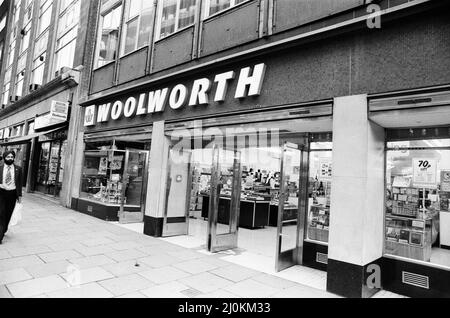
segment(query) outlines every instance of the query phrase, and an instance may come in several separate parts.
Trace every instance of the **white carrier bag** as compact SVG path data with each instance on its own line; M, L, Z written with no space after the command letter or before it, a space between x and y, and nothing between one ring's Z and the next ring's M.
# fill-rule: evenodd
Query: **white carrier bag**
M9 226L15 226L19 224L21 222L22 218L23 204L21 203L16 203L15 209L14 210L10 221Z

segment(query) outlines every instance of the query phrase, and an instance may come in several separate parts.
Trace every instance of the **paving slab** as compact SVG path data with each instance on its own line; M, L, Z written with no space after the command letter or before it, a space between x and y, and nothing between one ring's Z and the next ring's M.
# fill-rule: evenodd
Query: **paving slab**
M223 258L228 254L212 254L201 250L197 247L184 247L170 243L166 240L150 237L119 226L65 208L34 195L25 194L24 199L25 211L23 221L12 229L0 247L0 298L14 297L61 298L144 298L196 298L201 297L214 298L305 297L303 296L326 297L334 296L321 290L234 264ZM315 280L314 275L305 270L301 274Z
M16 298L26 298L59 290L64 289L68 287L67 283L60 277L56 275L52 276L24 281L6 285L12 296Z

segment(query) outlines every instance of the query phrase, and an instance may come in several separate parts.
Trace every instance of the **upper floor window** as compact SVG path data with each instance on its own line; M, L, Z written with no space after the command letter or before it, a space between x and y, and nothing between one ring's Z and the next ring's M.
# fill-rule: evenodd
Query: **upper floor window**
M8 67L12 66L12 65L14 61L15 55L16 41L14 38L13 40L9 45L8 51L7 66Z
M44 82L44 72L46 64L47 56L47 48L49 41L49 36L50 32L49 27L51 23L52 12L53 6L53 0L40 0L39 18L38 19L37 34L34 46L33 60L31 78L30 85L42 85Z
M2 40L0 43L0 68L2 64L3 54L4 43Z
M122 7L121 5L110 11L101 17L100 26L100 32L98 41L97 56L95 64L95 67L100 67L109 63L116 59L116 54L119 36L120 23L121 19Z
M161 39L182 29L193 24L194 24L197 5L197 0L160 0L159 4L158 23L158 38Z
M31 23L30 21L23 30L22 33L23 34L20 49L20 54L28 50L30 40L31 30Z
M16 0L14 3L13 14L13 20L15 25L17 25L18 22L20 17L21 2L20 0Z
M222 11L237 5L248 0L207 0L206 3L206 7L205 14L206 12L206 17L208 17Z
M7 16L5 15L1 18L0 25L0 32L2 32L6 25L6 20Z
M81 1L79 0L74 1L72 0L67 0L63 1L63 5L67 2L73 2L70 6L63 9L63 7L60 8L60 14L58 22L58 33L57 31L58 36L62 36L65 33L69 31L74 27L78 25L80 13L80 9Z
M152 28L153 2L146 0L126 0L124 34L122 48L122 56L149 44L150 36Z
M24 72L21 72L17 74L16 78L15 91L15 95L18 97L22 97L23 92L24 78Z
M74 0L64 0L61 2L60 13L58 19L58 26L55 55L56 58L55 63L55 70L56 72L65 67L73 68L78 30L78 26L80 15L80 10L81 0L72 1Z
M6 83L5 83L3 87L2 102L3 105L7 105L9 101L10 84L10 82Z
M25 9L23 21L23 25L27 24L32 20L33 14L33 6L34 2L32 1L27 1L25 7Z
M38 37L40 35L50 26L52 13L53 3L53 1L47 0L41 0L41 5L39 13L39 17L38 24L37 33Z

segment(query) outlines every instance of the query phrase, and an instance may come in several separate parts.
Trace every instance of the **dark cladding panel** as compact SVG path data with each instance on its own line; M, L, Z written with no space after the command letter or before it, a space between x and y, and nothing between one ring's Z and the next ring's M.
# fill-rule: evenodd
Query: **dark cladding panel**
M338 0L340 1L332 0L304 0L300 1L296 0L275 0L274 33L278 32L306 24L322 18L348 10L364 4L364 0Z
M148 47L140 50L121 58L120 62L119 75L119 84L126 82L145 76L146 71L148 51Z
M202 47L201 56L208 55L258 39L259 5L258 7L259 1L253 1L246 5L240 6L235 9L223 13L204 22L202 36Z
M380 29L367 29L366 33L360 35L356 38L354 51L352 55L352 94L367 93L371 94L422 87L441 85L450 83L450 22L448 18L450 11L447 6L439 15L435 13L417 15L391 23L385 22Z
M192 58L194 28L193 26L186 29L161 40L155 43L154 48L154 56L152 72L160 71L190 61Z
M91 93L95 93L113 87L115 64L116 63L112 63L103 67L93 71L91 87Z

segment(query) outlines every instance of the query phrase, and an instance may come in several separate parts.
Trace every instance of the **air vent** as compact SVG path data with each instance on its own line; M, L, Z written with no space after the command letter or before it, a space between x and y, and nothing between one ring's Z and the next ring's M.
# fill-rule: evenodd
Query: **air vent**
M308 108L308 110L295 111L289 112L289 116L302 116L311 114L311 112Z
M402 274L402 281L405 285L406 284L426 289L429 289L429 277L421 275L403 271Z
M316 261L317 263L326 264L327 266L328 262L328 255L323 253L317 253L316 257Z
M420 99L404 100L398 101L398 105L402 105L417 104L426 103L430 103L434 100L431 98L422 98L424 99Z

